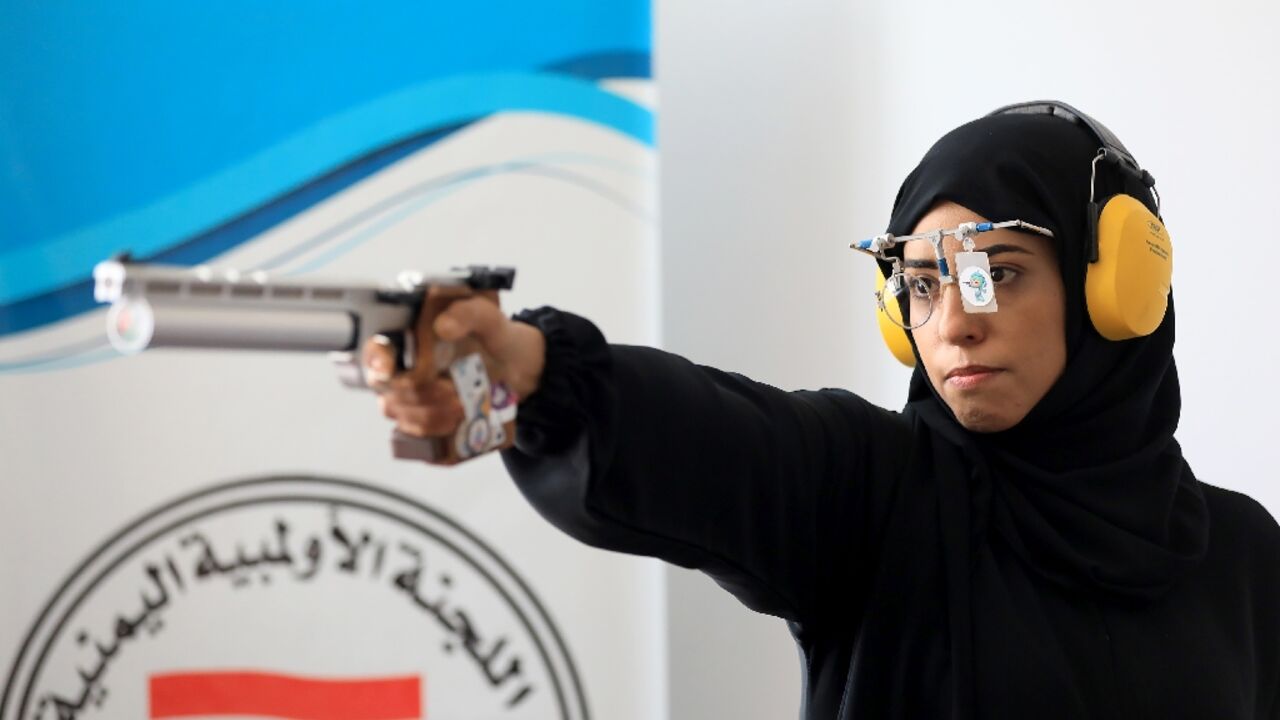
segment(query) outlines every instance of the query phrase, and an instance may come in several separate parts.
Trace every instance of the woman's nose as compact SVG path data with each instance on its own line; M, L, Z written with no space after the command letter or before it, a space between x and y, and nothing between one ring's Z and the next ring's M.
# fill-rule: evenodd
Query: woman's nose
M941 340L954 345L972 345L980 342L985 338L987 315L982 313L970 313L965 311L958 286L953 282L942 286L935 301L938 305L931 320L937 322L935 330Z

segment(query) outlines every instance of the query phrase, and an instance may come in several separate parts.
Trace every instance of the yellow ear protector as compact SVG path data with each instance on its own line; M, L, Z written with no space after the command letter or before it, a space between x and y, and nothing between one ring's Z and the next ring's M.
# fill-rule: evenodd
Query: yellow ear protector
M1088 129L1102 145L1093 161L1088 216L1091 233L1086 245L1087 261L1085 292L1088 314L1096 330L1107 340L1120 341L1149 335L1160 325L1166 311L1172 273L1172 246L1170 237L1159 216L1138 199L1128 194L1116 194L1099 201L1095 192L1099 164L1109 165L1139 180L1151 193L1158 213L1159 197L1154 188L1154 178L1141 167L1113 133L1096 121L1067 104L1055 101L1037 101L1004 106L989 115L1013 113L1050 114L1081 125ZM914 357L907 331L896 325L878 308L878 323L882 336L895 358L909 366L914 366ZM884 288L885 278L877 267L877 290Z
M886 309L878 306L876 311L879 329L883 339L891 352L898 361L910 367L914 366L915 360L911 343L906 330L891 320ZM876 276L878 293L884 290L886 283L886 277L877 269ZM894 302L891 298L888 302Z
M1086 275L1085 293L1089 315L1096 330L1108 340L1121 341L1149 335L1159 326L1166 312L1172 272L1172 246L1170 237L1161 219L1136 198L1125 193L1110 196L1103 204L1091 201L1090 218L1096 218ZM1104 149L1095 160L1095 164L1104 158Z

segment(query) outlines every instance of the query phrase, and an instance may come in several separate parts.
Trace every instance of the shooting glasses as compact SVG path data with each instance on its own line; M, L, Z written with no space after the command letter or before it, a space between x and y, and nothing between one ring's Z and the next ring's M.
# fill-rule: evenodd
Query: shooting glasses
M953 228L897 237L888 233L850 244L851 248L891 264L891 273L876 292L877 307L896 325L906 330L913 330L925 324L931 316L944 287L953 283L960 292L966 313L996 312L995 287L986 252L976 252L973 239L979 233L1008 228L1030 231L1052 238L1052 231L1020 220L999 222L967 222ZM938 275L918 274L908 275L904 272L901 252L890 253L895 247L911 241L929 241L933 247ZM943 240L949 236L957 238L963 249L955 255L956 271L953 275L943 249Z

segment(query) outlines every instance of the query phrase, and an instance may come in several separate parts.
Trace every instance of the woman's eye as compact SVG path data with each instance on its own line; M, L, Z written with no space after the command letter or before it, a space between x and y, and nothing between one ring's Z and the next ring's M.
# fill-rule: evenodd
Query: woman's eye
M927 276L915 276L908 278L907 283L911 293L914 297L922 299L932 297L938 282L934 278Z
M998 266L991 269L991 277L994 283L999 284L1007 283L1018 275L1018 271L1012 269L1007 267Z

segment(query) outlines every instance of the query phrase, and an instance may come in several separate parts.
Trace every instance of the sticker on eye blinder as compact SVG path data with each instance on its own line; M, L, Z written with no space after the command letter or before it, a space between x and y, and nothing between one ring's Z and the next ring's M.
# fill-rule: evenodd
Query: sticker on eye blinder
M956 254L956 263L959 269L957 273L957 284L962 298L965 311L971 313L988 313L997 311L994 282L990 273L988 255L983 252L962 252Z

